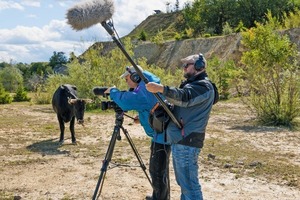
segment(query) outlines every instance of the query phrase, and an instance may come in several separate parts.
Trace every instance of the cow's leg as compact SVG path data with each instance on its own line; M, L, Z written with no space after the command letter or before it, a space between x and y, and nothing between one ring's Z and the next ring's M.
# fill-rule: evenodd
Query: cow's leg
M72 139L72 143L75 144L76 144L75 131L74 127L75 123L75 116L73 117L72 118L70 122L70 130Z
M65 125L63 120L61 116L59 115L57 115L58 121L59 121L60 131L60 138L59 142L62 143L64 142L64 135Z

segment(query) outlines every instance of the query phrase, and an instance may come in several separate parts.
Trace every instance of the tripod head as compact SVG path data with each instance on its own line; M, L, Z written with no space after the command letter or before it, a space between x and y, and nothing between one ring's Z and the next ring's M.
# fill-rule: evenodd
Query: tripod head
M121 127L123 123L124 119L124 112L119 106L115 106L117 107L114 107L115 115L115 125L119 127Z

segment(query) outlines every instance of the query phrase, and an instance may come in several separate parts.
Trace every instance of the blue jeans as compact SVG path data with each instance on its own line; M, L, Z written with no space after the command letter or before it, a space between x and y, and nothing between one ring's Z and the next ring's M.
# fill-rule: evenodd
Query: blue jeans
M179 144L172 144L171 148L173 161L173 164L176 180L181 189L181 200L203 200L203 197L198 177L198 157L200 153L200 148L198 148L186 146Z

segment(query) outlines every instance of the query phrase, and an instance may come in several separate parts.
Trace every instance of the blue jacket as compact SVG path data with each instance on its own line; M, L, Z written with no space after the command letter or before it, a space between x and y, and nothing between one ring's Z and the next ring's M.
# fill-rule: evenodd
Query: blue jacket
M136 110L138 113L140 122L148 136L152 137L153 142L162 144L166 144L164 138L164 134L161 133L157 134L151 127L148 121L149 116L150 112L153 107L158 101L152 93L148 92L145 86L145 82L141 81L136 88L132 91L121 91L116 88L110 89L110 97L118 106L122 108L123 111ZM143 71L144 76L151 82L160 83L160 79L153 74L147 71Z

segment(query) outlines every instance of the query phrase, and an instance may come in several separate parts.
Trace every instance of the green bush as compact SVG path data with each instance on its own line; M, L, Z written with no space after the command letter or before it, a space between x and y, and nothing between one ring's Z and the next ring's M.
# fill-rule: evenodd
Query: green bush
M142 30L139 35L138 39L144 41L146 41L148 36L147 35L145 31L143 30Z
M51 103L52 95L54 94L46 90L44 85L39 85L38 84L36 93L34 93L33 99L32 99L34 103L39 104L49 104Z
M232 28L228 22L227 21L223 27L223 35L228 35L233 33L233 29Z
M16 93L13 98L13 101L18 102L26 101L30 101L30 99L27 95L27 92L25 91L23 86L19 86L16 92Z
M221 101L222 100L226 100L230 98L230 89L234 88L235 78L237 73L237 69L234 62L231 60L225 62L221 62L217 57L214 57L208 61L208 63L207 72L210 79L211 80L217 85Z
M243 84L248 90L250 97L246 99L255 112L259 121L267 125L278 125L291 126L296 118L300 116L300 72L299 63L297 60L297 50L286 35L282 35L275 31L278 25L278 21L269 14L268 17L269 18L268 23L264 25L257 23L257 27L251 29L243 34L243 38L242 42L248 50L243 54L242 59L244 75L243 80Z
M0 104L9 104L11 103L13 98L12 98L8 92L6 92L2 84L0 82Z

